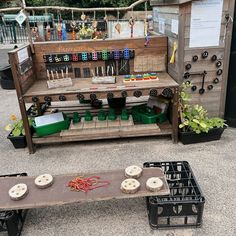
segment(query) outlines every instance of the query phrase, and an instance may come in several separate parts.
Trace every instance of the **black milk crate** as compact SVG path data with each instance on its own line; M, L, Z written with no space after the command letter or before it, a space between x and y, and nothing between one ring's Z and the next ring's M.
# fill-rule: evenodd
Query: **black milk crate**
M166 175L167 180L170 190L170 194L165 196L158 196L146 197L147 208L150 227L154 229L159 229L175 227L200 227L202 223L202 219L204 207L205 199L198 184L191 168L188 162L184 161L177 161L175 162L147 162L142 165L146 168L158 167L162 168Z
M10 210L6 211L0 211L0 235L2 235L1 232L7 232L8 236L20 236L23 228L24 223L27 213L28 210ZM27 174L25 173L18 173L20 174L1 175L0 174L0 178L9 177L27 176Z

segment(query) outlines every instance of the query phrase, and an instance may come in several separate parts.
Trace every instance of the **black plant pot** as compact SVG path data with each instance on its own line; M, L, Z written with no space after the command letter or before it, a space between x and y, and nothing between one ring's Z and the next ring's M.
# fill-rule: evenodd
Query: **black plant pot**
M192 132L184 132L180 130L179 131L179 140L184 144L191 144L205 142L213 141L218 140L221 138L222 133L223 133L225 128L212 128L214 129L210 129L208 133L204 133L196 134L197 133L190 131Z
M17 149L21 148L25 148L27 146L26 137L24 136L19 136L15 137L11 135L11 132L7 137L12 143L15 148Z
M109 107L112 108L116 109L120 109L124 107L125 107L126 103L126 98L114 98L110 99L107 99Z

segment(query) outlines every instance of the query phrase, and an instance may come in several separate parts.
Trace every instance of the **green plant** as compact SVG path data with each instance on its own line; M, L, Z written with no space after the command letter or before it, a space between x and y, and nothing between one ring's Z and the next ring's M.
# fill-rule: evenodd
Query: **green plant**
M13 115L12 114L11 119L13 122L13 124L8 124L5 128L6 131L11 131L11 136L16 137L20 136L24 136L25 135L25 131L23 123L23 120L22 119L18 120L17 119L15 115ZM32 119L30 118L28 118L29 124L31 128L32 125Z
M214 128L218 128L220 127L222 128L226 126L225 121L222 119L217 117L211 118L208 117L207 110L206 110L201 106L197 104L198 105L192 105L190 104L191 100L191 96L187 91L192 85L191 83L187 82L186 82L182 84L180 92L179 105L179 109L180 121L179 128L183 130L184 132L193 131L198 134L202 132L208 133L210 129Z

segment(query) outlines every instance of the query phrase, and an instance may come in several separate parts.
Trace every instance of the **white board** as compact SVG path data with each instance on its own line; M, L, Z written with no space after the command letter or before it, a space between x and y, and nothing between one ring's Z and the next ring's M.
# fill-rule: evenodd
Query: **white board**
M219 46L220 37L221 23L222 16L223 0L201 0L192 3L191 19L190 30L190 41L189 46L190 48L199 47L204 47Z
M121 25L120 35L115 28L115 26L118 22L116 21L109 21L108 24L108 28L109 38L113 38L117 39L122 38L130 38L131 36L131 29L128 21L119 21L120 26ZM133 37L144 37L144 21L135 21L135 23L133 29Z
M29 58L28 50L27 47L26 47L22 49L17 52L18 58L19 63L20 63L24 61Z

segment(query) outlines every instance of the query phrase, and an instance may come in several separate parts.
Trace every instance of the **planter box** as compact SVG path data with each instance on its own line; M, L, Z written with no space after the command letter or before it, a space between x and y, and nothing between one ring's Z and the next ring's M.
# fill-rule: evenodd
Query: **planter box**
M13 145L16 149L21 148L25 148L27 146L26 137L24 136L16 136L18 137L11 136L11 132L7 137L12 143Z
M191 144L203 142L206 142L218 140L221 138L222 133L223 133L225 128L214 128L208 131L210 132L207 133L203 133L197 134L194 132L184 132L180 130L179 133L179 140L184 144Z

